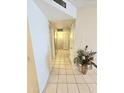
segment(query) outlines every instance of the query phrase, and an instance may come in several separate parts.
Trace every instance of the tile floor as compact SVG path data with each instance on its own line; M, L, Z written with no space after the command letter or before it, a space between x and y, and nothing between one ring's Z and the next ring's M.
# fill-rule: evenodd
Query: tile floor
M97 77L96 69L90 70L89 69L87 75L83 75L78 71L77 70L77 69L72 66L69 59L69 52L64 50L59 50L57 54L56 59L54 63L54 66L51 73L48 83L46 88L45 93L97 93L97 84L96 75Z

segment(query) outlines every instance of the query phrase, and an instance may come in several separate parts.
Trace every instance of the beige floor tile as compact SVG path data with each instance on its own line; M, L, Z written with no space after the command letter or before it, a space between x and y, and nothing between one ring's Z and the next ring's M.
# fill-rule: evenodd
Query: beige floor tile
M72 66L70 65L66 65L65 68L68 69L72 69Z
M65 60L62 58L60 59L55 60L58 61L63 62Z
M65 62L65 65L70 65L70 62Z
M54 63L53 70L51 72L50 78L48 82L47 89L46 87L46 92L44 93L96 93L97 87L96 89L97 78L97 74L96 69L90 70L89 69L87 75L84 75L78 71L76 67L71 65L69 58L69 54L67 54L67 51L62 51L60 50L57 54L57 56L53 63ZM89 84L86 84L87 83Z
M97 75L91 75L91 78L95 81L93 82L97 83Z
M58 84L57 91L57 93L68 93L67 90L67 84Z
M51 74L59 74L59 69L54 68L51 72Z
M60 58L57 58L56 57L55 62L59 62Z
M66 69L66 73L69 74L74 74L72 70L73 69Z
M58 81L58 75L50 75L49 82L50 83L57 83Z
M82 75L82 73L75 69L73 71L75 75Z
M55 62L55 65L59 65L60 63L59 62Z
M57 84L48 84L46 89L45 93L56 93L57 88Z
M78 88L76 84L68 84L68 93L79 93Z
M65 60L65 63L70 63L70 62L69 58L65 58L64 62Z
M59 56L58 54L55 60L57 61L61 59Z
M65 69L65 65L60 65L60 69Z
M66 75L59 75L58 83L67 83L66 79Z
M97 75L97 69L94 69L94 70Z
M79 89L80 93L90 93L90 91L87 85L88 84L78 84Z
M92 92L93 93L97 93L97 85L95 84L88 84L89 87Z
M67 69L63 66L61 66L60 69Z
M88 70L87 75L96 75L97 74L93 68L92 70Z
M60 65L54 65L54 69L55 68L59 69Z
M64 74L65 76L66 72L65 69L60 69L59 72L59 74Z
M65 65L65 62L61 62L60 65Z
M67 75L67 83L76 83L74 75Z
M95 82L91 76L89 75L83 75L84 79L85 79L86 83L95 83Z
M85 81L82 75L75 75L76 81L78 83L85 83Z

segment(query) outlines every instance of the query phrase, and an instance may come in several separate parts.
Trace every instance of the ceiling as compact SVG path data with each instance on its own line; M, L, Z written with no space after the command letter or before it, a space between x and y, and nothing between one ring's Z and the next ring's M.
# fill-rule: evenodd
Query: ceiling
M65 14L59 10L58 10L55 8L51 6L44 2L44 0L36 0L36 3L39 7L45 14L47 16L48 16L49 21L51 21L52 25L53 23L55 27L58 28L67 28L71 26L74 22L74 20L72 20L72 19L69 15ZM75 6L78 8L93 7L97 7L97 0L67 0L69 1ZM57 16L54 15L58 14L57 15ZM60 20L62 21L57 21Z
M49 2L47 0L35 0L36 5L41 9L41 11L44 13L45 16L48 18L49 21L68 20L68 19L73 19L73 16L70 15L62 11L60 11L60 9L55 7L54 5L49 4ZM51 2L50 3L51 3Z
M97 7L97 0L67 0L69 1L75 6L78 8L83 8L90 7L88 8L93 7ZM74 22L74 20L64 20L62 21L56 21L52 22L55 26L57 28L63 28L70 27Z
M97 7L97 0L67 0L69 1L78 8L83 7Z

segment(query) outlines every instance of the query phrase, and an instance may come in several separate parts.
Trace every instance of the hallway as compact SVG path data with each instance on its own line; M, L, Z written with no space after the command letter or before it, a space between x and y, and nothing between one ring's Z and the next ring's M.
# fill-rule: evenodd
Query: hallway
M96 93L97 80L96 79L97 77L96 72L97 74L96 69L90 70L88 71L87 75L83 75L79 72L78 72L76 68L72 66L69 58L69 51L65 50L58 50L55 61L54 60L54 65L49 78L48 83L46 88L45 93Z

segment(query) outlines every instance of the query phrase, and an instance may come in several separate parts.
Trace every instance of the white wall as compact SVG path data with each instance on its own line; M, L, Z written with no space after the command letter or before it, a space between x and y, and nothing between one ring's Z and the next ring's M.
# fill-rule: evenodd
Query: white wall
M27 23L28 28L27 26L27 59L28 57L27 64L27 93L39 93L39 89L37 77L36 68L34 58L33 52L32 43L30 32L30 30L28 25Z
M55 59L55 44L54 40L55 36L55 26L51 24L49 25L50 33L51 38L50 36L51 44L51 54L52 52L51 56L52 54L52 59Z
M92 49L96 51L97 49L97 9L95 8L82 8L78 9L78 11L76 23L75 39L75 48L76 50L80 48L84 48L85 45L88 45L90 50L91 49Z
M42 92L45 87L49 74L49 47L50 49L49 42L49 26L48 26L49 24L47 19L42 12L35 4L32 0L28 0L28 17L29 25L31 33L32 41L33 49L34 57L36 68L38 80L40 93L42 93Z
M74 55L74 40L75 28L75 24L73 23L71 27L70 36L70 59L72 63L73 65L74 63L73 64Z
M79 10L78 8L76 23L76 28L74 32L74 57L78 54L76 53L78 49L82 49L86 46L84 45L88 45L89 46L88 49L89 50L97 51L97 8L80 8ZM97 62L96 59L96 55L95 58L94 62L96 63Z
M55 52L54 39L54 33L55 29L54 24L53 26L50 22L49 26L50 34L50 46L51 50L50 48L51 52L50 51L51 55L50 66L50 72L52 69L54 64L55 56Z

